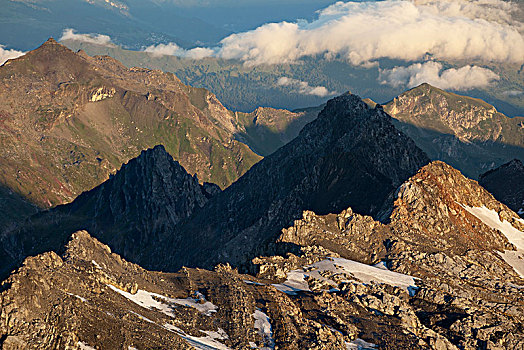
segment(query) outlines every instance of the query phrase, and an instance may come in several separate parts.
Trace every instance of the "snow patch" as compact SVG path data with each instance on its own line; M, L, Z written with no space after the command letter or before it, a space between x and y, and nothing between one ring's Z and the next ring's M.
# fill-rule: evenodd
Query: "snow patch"
M204 296L201 293L197 292L195 294L195 298L177 299L172 299L174 303L180 305L197 309L200 312L207 316L211 316L212 314L217 312L217 307L212 303L206 300Z
M196 349L201 350L231 350L230 348L223 344L218 341L228 339L226 332L222 329L218 327L218 332L208 331L199 331L207 335L203 337L198 337L192 336L186 333L181 329L173 325L167 323L163 325L163 328L176 334L183 338L187 343Z
M155 322L135 312L130 310L127 311L134 315L143 320L150 323L156 324Z
M507 250L503 253L499 252L497 253L503 258L506 263L512 267L518 273L520 277L524 279L524 252L523 250L511 251Z
M101 269L103 268L94 260L91 261L91 262L96 268Z
M252 316L253 316L255 320L254 327L262 338L264 343L264 347L260 348L263 350L267 350L274 349L275 343L273 338L273 334L269 316L263 312L259 309L256 309ZM255 346L256 348L256 343Z
M350 342L346 342L346 346L347 350L361 350L376 349L376 345L365 341L361 339L358 338Z
M517 229L507 221L501 221L498 213L494 210L489 209L484 206L482 207L471 207L463 205L464 208L473 215L475 216L488 226L499 231L504 234L510 243L511 243L517 247L517 249L524 250L524 232Z
M88 301L84 298L78 295L72 293L66 292L68 295L73 296L77 298L83 302L87 302Z
M349 277L342 280L348 282L357 280L367 284L373 282L380 283L384 283L404 289L413 295L417 288L414 277L388 270L384 263L380 263L374 266L364 264L354 261L342 258L328 258L322 261L306 266L301 269L290 271L285 282L281 284L272 284L280 291L290 294L294 294L299 291L310 291L306 278L311 278L325 282L333 287L337 287L338 283L323 276L325 272L331 272L337 274L344 274Z
M484 206L480 207L471 207L464 205L462 205L466 210L479 219L485 224L491 228L499 231L518 249L515 251L511 250L507 250L503 253L499 253L506 263L512 267L523 279L524 277L524 232L517 229L509 222L505 220L501 221L498 213L494 210L489 209ZM524 220L519 218L518 221L524 223Z
M256 281L244 280L244 284L245 283L249 285L263 286L265 284L257 282Z
M206 301L203 295L197 292L196 295L196 299L191 298L179 299L172 298L143 290L139 290L134 294L123 291L116 287L108 284L107 286L124 297L145 308L151 310L155 309L174 319L176 316L174 312L175 304L194 308L205 315L208 316L217 311L217 307L210 302Z
M96 348L90 346L83 342L79 341L78 340L77 346L78 346L80 350L96 350Z

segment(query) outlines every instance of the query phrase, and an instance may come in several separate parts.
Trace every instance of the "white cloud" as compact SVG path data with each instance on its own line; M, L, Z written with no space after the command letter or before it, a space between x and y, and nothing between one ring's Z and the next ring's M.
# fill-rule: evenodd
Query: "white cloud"
M409 88L417 86L423 83L428 83L441 89L466 90L488 86L493 82L499 79L499 76L490 70L482 67L468 65L457 69L455 68L444 69L441 63L431 61L429 62L413 64L407 67L396 67L392 69L384 70L380 71L379 81L383 84L387 84L395 87L404 86Z
M290 87L292 91L301 94L308 95L312 95L316 96L323 97L336 94L336 92L329 91L326 87L322 86L310 86L309 83L295 79L290 78L286 77L282 77L277 80L277 85L281 86Z
M513 18L512 14L518 10L518 5L500 0L417 0L413 1L401 0L386 0L375 2L338 2L320 11L318 19L311 22L301 21L294 23L285 22L265 24L251 31L231 35L221 41L221 46L215 50L218 57L229 59L240 59L251 65L293 62L304 56L325 55L329 57L340 55L354 64L361 64L382 58L416 61L428 55L438 60L454 60L458 59L477 60L485 62L524 62L524 39L522 33L524 25Z
M207 48L197 48L186 50L180 47L174 43L164 44L152 45L145 48L144 51L152 54L155 56L169 55L173 56L186 57L196 59L200 59L214 55L214 50Z
M509 91L504 91L502 94L509 97L517 97L524 96L524 91L518 90L507 90Z
M63 31L62 36L59 40L60 41L70 40L84 42L103 46L112 47L116 46L111 40L110 36L101 34L76 34L74 29L68 28Z
M25 52L23 52L12 49L9 50L4 48L5 46L0 44L0 65L3 65L8 59L12 59L16 58L25 54Z

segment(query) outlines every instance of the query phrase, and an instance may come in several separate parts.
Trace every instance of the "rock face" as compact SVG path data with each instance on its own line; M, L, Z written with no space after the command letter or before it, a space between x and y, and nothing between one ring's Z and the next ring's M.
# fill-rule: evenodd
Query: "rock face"
M178 258L159 268L176 269L183 265L211 267L220 262L228 262L236 266L245 263L250 257L262 252L270 241L274 240L281 228L287 226L302 215L302 210L312 210L318 213L338 212L351 205L356 212L379 217L382 208L397 187L429 161L426 155L406 136L394 128L390 117L381 108L371 109L359 97L348 93L329 101L316 120L308 124L295 139L258 163L240 179L220 194L215 197L198 213L190 218L166 246L179 248L173 252Z
M0 66L0 184L20 194L42 207L49 207L70 202L81 193L91 189L103 182L123 164L139 155L141 151L160 144L192 174L196 173L201 181L211 181L223 187L228 186L260 159L245 145L237 141L234 113L228 110L208 91L184 85L174 74L139 68L128 69L119 62L107 56L90 57L83 52L74 53L51 38L39 48Z
M444 163L434 162L424 167L397 189L388 223L383 223L359 214L348 208L337 214L318 215L304 210L302 217L280 232L278 241L299 247L286 255L260 256L252 261L258 268L257 276L240 274L228 265L219 265L213 271L185 268L175 273L151 272L126 261L84 231L74 233L60 255L50 252L26 259L23 265L2 284L0 295L0 340L4 349L37 348L105 348L236 349L254 348L295 349L518 349L524 347L524 278L504 258L514 247L506 235L510 226L524 237L524 222L506 206L498 202L484 189ZM497 215L490 220L479 214L479 208ZM504 223L502 231L493 228L497 220Z
M524 218L524 165L520 160L515 159L495 169L480 175L479 179L479 183L490 192L500 201Z
M524 269L522 250L518 250L520 240L524 239L524 222L506 206L498 202L474 181L467 179L456 170L443 163L435 162L423 168L400 187L395 196L396 200L388 224L377 222L370 217L357 214L349 208L339 214L319 215L306 211L301 220L295 221L294 225L282 231L278 241L301 246L300 254L290 254L286 257L259 257L253 261L259 266L259 277L270 278L288 276L296 269L307 273L312 265L326 257L351 259L370 264L379 264L391 270L416 277L416 288L406 306L395 306L390 291L358 297L368 310L376 310L380 316L396 314L405 328L412 324L411 333L428 332L432 337L430 348L489 349L511 349L524 347L524 305L523 301ZM332 288L333 284L306 278L311 289L318 292ZM514 260L507 258L514 254L521 257ZM410 320L408 313L412 313L417 316ZM515 231L515 236L505 235ZM430 332L438 333L444 340ZM499 229L493 229L499 221ZM351 292L359 290L352 286Z
M84 228L125 258L150 269L176 272L181 266L213 268L218 262L227 262L235 266L246 266L254 256L265 253L280 231L302 215L302 210L313 210L318 213L338 212L350 205L359 213L377 216L396 188L430 160L408 138L393 127L389 116L379 108L371 109L356 96L347 94L330 101L316 120L305 128L297 138L262 161L226 190L215 195L204 205L213 192L218 192L211 185L201 186L160 148L146 152L125 166L113 177L97 188L82 195L72 203L33 217L20 228L3 234L4 249L12 258L7 260L3 267L5 273L27 256L50 250L59 251L71 233Z
M57 207L50 211L34 216L18 232L16 229L2 237L3 248L11 253L11 258L3 261L1 272L5 273L4 269L11 269L16 261L20 262L24 257L48 250L59 250L61 245L68 240L70 234L79 229L88 229L96 233L99 238L118 250L121 254L129 257L136 261L141 261L154 253L154 247L160 242L166 240L178 223L186 219L205 205L212 196L220 192L220 187L207 183L200 185L196 176L189 175L182 166L171 157L161 145L154 148L144 151L136 158L131 160L105 182L91 191L85 192L70 204Z
M416 144L428 154L431 159L444 161L458 169L471 178L476 178L483 173L515 158L524 158L524 117L509 118L499 112L492 106L481 100L446 92L427 84L423 84L400 95L383 107L395 120L393 124L414 140Z

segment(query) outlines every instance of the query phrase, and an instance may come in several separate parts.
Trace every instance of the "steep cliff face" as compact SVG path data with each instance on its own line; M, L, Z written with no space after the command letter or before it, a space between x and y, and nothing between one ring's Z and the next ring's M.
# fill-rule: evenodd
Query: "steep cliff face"
M259 256L252 261L258 268L257 276L240 274L227 265L219 265L213 271L185 268L175 273L151 272L126 261L84 231L74 232L60 255L53 252L27 258L21 268L3 282L0 294L0 338L4 349L35 348L110 348L235 349L258 348L303 349L468 349L517 349L524 346L524 266L518 256L524 257L524 222L506 206L498 202L484 189L444 163L435 162L426 166L400 186L394 195L395 200L388 223L382 223L348 208L337 214L320 215L304 210L302 217L280 232L276 241L297 248L284 255Z
M356 213L350 208L338 214L320 215L308 211L290 227L282 230L278 242L300 245L300 254L290 254L286 257L259 257L253 261L259 268L259 277L292 279L299 270L307 275L309 266L314 266L328 257L350 259L382 267L418 278L408 307L417 315L417 320L461 349L477 349L518 348L524 345L523 325L524 305L522 300L524 280L524 221L475 182L464 177L456 170L441 162L435 162L423 168L399 188L389 222L384 224ZM382 297L378 302L370 295L364 306L388 314L395 311L387 311L388 298ZM317 277L306 280L313 291L333 288L333 283L315 281ZM447 348L437 346L432 343L432 348Z
M163 143L168 152L192 174L196 173L201 181L211 181L223 187L228 186L260 159L245 145L236 141L234 113L227 110L209 91L184 85L173 74L139 68L128 69L119 62L107 56L91 57L82 52L75 53L51 39L39 48L0 67L0 182L41 206L47 207L70 202L79 194L102 183L124 163L139 155L141 151Z
M196 176L189 175L182 166L171 157L161 145L154 148L144 151L136 158L131 160L105 182L92 190L82 194L73 202L33 216L18 229L7 230L2 237L3 249L8 252L9 258L3 259L0 271L4 273L11 269L26 256L50 250L60 251L62 244L67 241L71 233L80 229L90 229L99 238L124 255L136 261L149 260L151 255L155 255L155 247L173 233L174 227L204 206L210 198L220 192L220 188L216 185L205 183L201 186Z
M390 117L381 108L371 109L358 96L346 94L329 101L316 120L306 126L295 139L257 164L238 181L210 201L202 211L190 219L172 238L172 242L167 246L184 247L175 254L180 258L168 268L176 268L182 265L193 266L211 266L221 261L227 261L233 264L241 264L275 237L281 228L291 224L293 220L301 216L303 210L312 210L318 213L338 212L351 205L358 213L378 216L391 193L403 182L430 160L412 141L393 126Z
M422 149L434 160L442 160L460 170L470 177L477 178L479 174L498 166L514 158L524 158L524 117L508 118L484 101L443 91L428 84L423 84L400 95L383 107L395 120L394 125L407 134Z
M520 160L515 159L495 169L480 175L479 179L479 183L490 192L500 201L524 218L524 165Z

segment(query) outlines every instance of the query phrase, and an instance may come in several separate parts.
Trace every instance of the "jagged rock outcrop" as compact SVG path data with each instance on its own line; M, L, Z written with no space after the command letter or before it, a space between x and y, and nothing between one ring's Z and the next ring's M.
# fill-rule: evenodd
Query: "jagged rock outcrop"
M182 266L213 268L217 263L227 262L237 267L250 265L249 261L257 255L265 254L282 229L301 216L303 210L312 210L320 214L339 211L351 205L356 212L377 216L396 188L429 161L425 154L391 124L391 118L380 108L371 109L355 95L345 94L330 101L315 121L304 128L296 139L260 162L239 180L223 192L216 194L204 206L206 187L202 187L161 149L144 153L103 184L80 197L70 204L33 217L19 229L3 235L4 249L13 257L4 266L4 273L27 256L50 250L59 251L71 233L85 228L125 258L149 269L175 271Z
M318 215L304 210L303 217L281 231L278 242L296 245L298 249L283 256L259 256L252 261L259 269L257 277L240 274L228 265L219 265L213 271L185 268L175 273L150 272L124 260L84 231L74 232L61 255L51 252L26 259L23 266L3 283L0 294L0 337L4 349L31 348L143 348L154 347L180 349L205 346L216 349L271 348L290 349L434 349L517 349L524 346L524 272L518 273L518 264L506 258L519 245L518 238L508 233L511 227L524 238L524 222L513 212L476 183L442 162L433 162L423 168L398 188L389 221L382 223L349 208L337 214Z
M84 231L74 233L61 256L51 252L26 259L23 266L2 284L0 295L0 343L3 349L108 349L153 348L186 349L196 348L217 349L271 348L292 349L344 349L356 337L355 333L342 333L315 319L315 302L306 308L272 286L249 276L239 274L228 266L219 266L213 271L183 269L175 274L150 272L124 260ZM307 315L309 308L314 313Z
M70 202L81 193L91 189L103 182L123 164L138 156L141 151L160 144L192 174L196 173L201 181L210 181L222 187L227 187L261 158L237 140L234 113L228 110L208 91L187 86L171 73L139 68L128 68L109 56L90 57L82 51L75 53L50 38L40 47L19 58L7 61L0 69L0 183L42 207L46 208Z
M418 147L425 151L431 159L444 161L461 171L468 176L476 179L479 175L504 163L514 158L524 158L524 117L510 118L499 112L491 105L479 99L468 97L447 92L427 84L423 84L403 93L385 105L384 109L394 118L394 123L396 127L414 140Z
M480 175L478 183L488 190L498 200L506 205L522 217L524 218L524 165L519 159L515 159L505 164L504 164L497 168Z
M164 147L160 145L142 152L137 158L131 160L105 182L92 190L81 194L73 203L57 207L50 211L34 216L20 229L11 230L2 237L3 249L11 257L2 260L1 272L5 274L28 255L32 255L49 250L59 251L63 243L67 241L70 234L81 228L96 232L96 236L124 255L136 261L148 260L150 256L155 254L155 247L173 233L174 227L203 207L210 198L221 191L217 185L206 183L200 185L197 177L189 175L182 166L167 153Z
M433 162L399 187L393 209L387 224L375 221L372 217L355 214L350 208L338 214L319 215L306 211L301 219L282 231L278 241L301 246L300 254L290 254L286 257L259 257L253 261L259 268L259 277L286 279L293 270L312 265L329 257L352 259L368 264L384 264L388 269L416 277L416 287L405 307L417 315L417 321L461 349L510 349L524 347L524 271L522 243L524 239L524 222L507 207L497 201L475 181L466 178L456 170L441 162ZM369 298L369 291L359 298L369 301L366 307L387 315L391 297ZM324 290L334 287L328 283L317 290ZM312 290L314 279L309 283Z
M430 160L412 141L393 126L390 117L380 107L372 109L357 96L347 93L329 101L316 120L308 124L295 139L258 163L234 184L212 199L203 209L184 224L165 246L179 248L168 252L177 256L177 260L170 260L169 264L159 261L158 268L175 269L183 265L211 267L220 262L228 262L237 266L262 253L270 242L274 242L281 228L287 226L302 215L302 210L312 210L318 213L338 212L351 205L356 212L376 216L380 215L381 209L393 191L403 182Z

